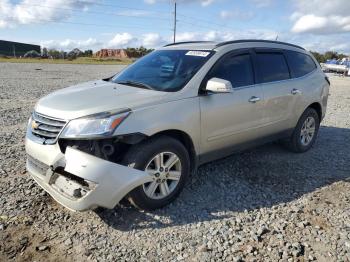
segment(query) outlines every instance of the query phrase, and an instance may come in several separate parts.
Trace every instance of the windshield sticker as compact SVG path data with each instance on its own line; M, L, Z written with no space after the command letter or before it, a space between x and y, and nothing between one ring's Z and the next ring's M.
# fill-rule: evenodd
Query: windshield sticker
M186 55L193 56L207 57L210 53L211 52L197 51L188 51L186 54Z

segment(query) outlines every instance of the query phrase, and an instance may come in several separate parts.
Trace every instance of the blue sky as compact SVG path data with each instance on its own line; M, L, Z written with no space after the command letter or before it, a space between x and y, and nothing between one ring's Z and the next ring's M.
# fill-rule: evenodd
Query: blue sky
M0 39L34 43L51 48L67 50L77 47L82 49L121 48L128 46L137 46L156 47L172 41L173 14L174 0L134 0L122 1L100 0L95 1L89 0L0 0ZM248 0L244 1L226 0L177 0L178 11L177 34L177 41L200 40L209 40L220 41L249 38L274 39L278 36L278 40L299 44L309 49L322 52L328 50L350 53L350 0L335 0L331 1L317 0Z

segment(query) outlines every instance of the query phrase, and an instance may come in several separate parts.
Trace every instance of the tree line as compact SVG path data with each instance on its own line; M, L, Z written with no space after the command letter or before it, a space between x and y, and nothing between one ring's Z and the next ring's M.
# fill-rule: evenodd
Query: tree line
M44 47L42 50L41 57L45 58L64 59L75 59L79 57L93 57L94 53L93 50L88 49L90 50L81 51L80 49L76 48L69 52L64 51L60 51L56 49L49 49ZM155 49L148 49L142 46L136 48L132 47L128 47L124 49L126 52L129 58L138 58L143 56L153 51Z
M322 54L323 53L313 52L315 51L310 51L319 63L323 63L327 61L328 60L336 59L337 60L345 58L350 56L340 53L333 51L328 51Z

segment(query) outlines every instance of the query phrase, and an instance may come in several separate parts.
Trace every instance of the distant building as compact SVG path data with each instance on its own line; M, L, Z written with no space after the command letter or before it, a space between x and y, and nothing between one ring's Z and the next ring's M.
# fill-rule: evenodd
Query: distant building
M0 55L7 56L13 56L17 57L24 56L24 54L28 52L33 50L39 53L40 55L41 49L39 45L36 45L21 43L9 41L0 40Z
M95 53L95 57L102 58L112 58L119 59L128 58L127 52L123 49L100 49L102 50L98 51Z

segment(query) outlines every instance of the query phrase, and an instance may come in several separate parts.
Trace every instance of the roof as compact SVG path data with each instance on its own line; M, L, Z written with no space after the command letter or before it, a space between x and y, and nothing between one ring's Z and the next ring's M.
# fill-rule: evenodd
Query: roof
M184 49L201 50L213 50L217 44L217 42L207 41L189 41L187 42L178 42L165 45L164 48L177 49Z
M236 40L223 42L219 43L210 41L198 41L178 42L166 45L163 47L167 48L167 47L179 49L183 48L187 48L197 50L197 49L206 50L213 50L213 49L232 44L253 43L276 44L284 45L289 46L300 49L305 50L305 49L297 45L292 44L284 42L268 40L252 39L244 39L240 40Z

